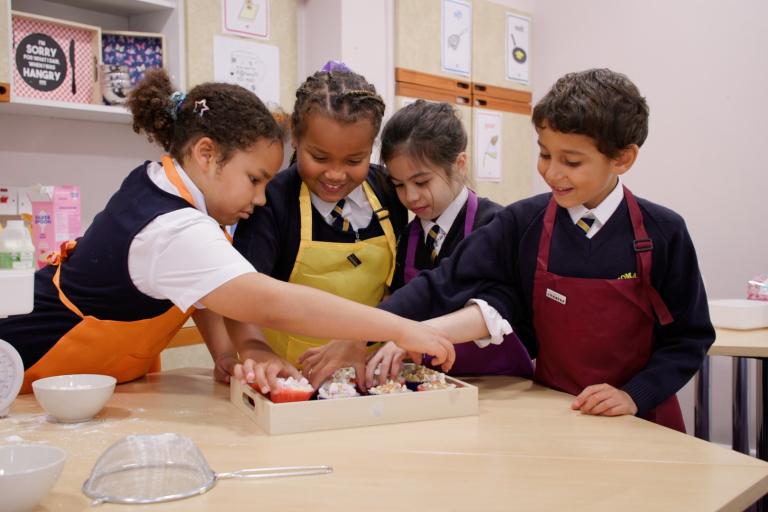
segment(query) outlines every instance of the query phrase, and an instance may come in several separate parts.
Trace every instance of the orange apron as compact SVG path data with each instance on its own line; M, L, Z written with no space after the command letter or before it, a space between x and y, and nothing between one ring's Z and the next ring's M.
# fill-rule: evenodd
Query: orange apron
M119 382L127 382L141 377L150 372L161 370L159 355L193 312L193 307L184 313L174 305L164 313L155 317L136 321L121 321L103 320L83 314L66 296L60 287L60 276L63 263L75 248L76 242L71 241L62 245L61 254L51 262L58 267L53 278L61 302L82 320L70 330L36 363L25 372L21 393L30 393L32 381L45 377L65 374L92 373L111 375ZM179 176L171 158L167 155L162 158L163 168L168 178L185 200L194 205L194 200Z

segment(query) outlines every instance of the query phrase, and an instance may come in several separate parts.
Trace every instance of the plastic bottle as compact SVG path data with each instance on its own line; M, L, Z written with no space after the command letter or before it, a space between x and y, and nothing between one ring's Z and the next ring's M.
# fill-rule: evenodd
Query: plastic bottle
M34 269L35 258L35 249L29 231L21 220L9 220L4 228L0 233L0 269L12 269L19 270Z

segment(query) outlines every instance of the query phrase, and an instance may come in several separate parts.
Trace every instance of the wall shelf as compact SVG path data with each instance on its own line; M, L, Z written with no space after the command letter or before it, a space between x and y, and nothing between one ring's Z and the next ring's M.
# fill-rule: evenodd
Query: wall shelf
M124 107L93 104L82 104L52 101L46 101L23 98L16 98L12 102L0 103L0 114L26 115L30 116L104 122L128 124L131 120L130 114Z
M12 48L8 45L11 39L11 10L46 16L72 22L98 26L104 30L161 33L164 37L163 57L166 69L177 88L186 90L186 69L184 15L184 0L0 0L0 22L5 22L9 41L0 41L0 50L8 56L6 62L9 67L13 66ZM14 93L12 83L13 69L8 69L10 76L0 76L0 82L9 82L11 86L10 101L0 104L0 115L6 114L130 124L131 117L124 107L82 103L73 103L17 97Z

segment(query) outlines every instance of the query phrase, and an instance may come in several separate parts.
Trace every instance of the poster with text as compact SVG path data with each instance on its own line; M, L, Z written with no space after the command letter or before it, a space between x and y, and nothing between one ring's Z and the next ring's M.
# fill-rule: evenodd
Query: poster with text
M269 38L269 0L222 0L223 20L223 32L235 34L242 36L265 39Z
M254 92L265 103L280 105L280 74L279 51L278 47L246 40L219 36L214 36L214 80L239 85Z
M474 143L475 151L475 176L478 181L487 181L500 182L502 178L502 153L501 149L502 133L502 113L475 109L475 125L474 129L475 139Z
M472 11L472 5L462 0L442 0L441 48L441 62L442 70L448 73L457 74L464 76L469 76L471 71Z
M529 61L530 57L529 44L529 36L530 18L510 13L507 13L506 61L506 79L528 85L529 81Z

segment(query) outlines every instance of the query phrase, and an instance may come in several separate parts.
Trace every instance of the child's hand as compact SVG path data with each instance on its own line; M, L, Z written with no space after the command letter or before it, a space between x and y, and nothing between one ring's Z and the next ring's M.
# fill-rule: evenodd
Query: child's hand
M421 361L422 354L429 356L434 356L430 361L433 366L440 366L444 372L448 372L453 365L456 357L454 348L450 338L438 330L424 323L414 322L409 322L408 326L403 332L401 338L394 341L400 348L407 351L412 359L417 362Z
M216 381L227 384L230 380L230 376L234 375L235 369L239 362L236 353L228 352L219 355L215 358L213 374Z
M366 348L366 343L346 340L332 340L323 346L309 349L297 360L302 367L302 372L315 390L338 369L346 367L354 367L358 387L362 389L365 372Z
M366 367L366 388L370 388L384 383L389 379L396 380L402 367L402 363L407 354L406 351L397 346L394 342L388 342L369 357ZM373 374L378 366L380 370L378 378Z
M233 376L243 384L250 384L255 383L259 389L263 394L267 394L272 389L277 387L276 377L293 377L300 380L301 376L298 370L287 361L269 351L258 351L248 358L241 364L237 364L234 368Z
M584 414L610 416L631 415L635 415L638 409L635 403L627 393L608 384L603 383L586 387L576 398L570 407L574 410L579 410Z

